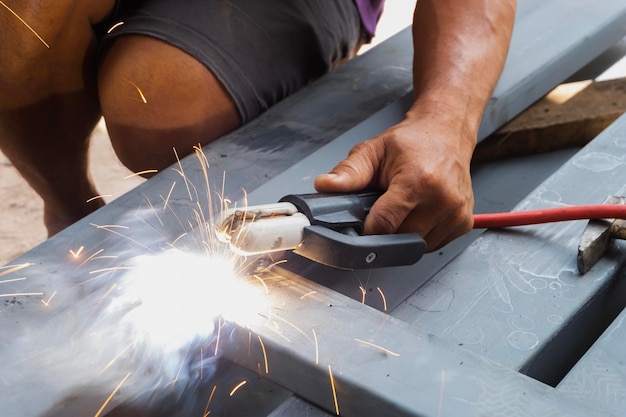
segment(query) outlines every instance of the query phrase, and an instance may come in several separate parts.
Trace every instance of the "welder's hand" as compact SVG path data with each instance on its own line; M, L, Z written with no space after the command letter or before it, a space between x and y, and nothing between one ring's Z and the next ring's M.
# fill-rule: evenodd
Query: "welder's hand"
M470 162L475 143L476 133L467 129L456 120L446 120L445 116L408 116L405 120L373 138L357 145L350 152L347 158L338 164L330 173L317 176L314 187L320 192L352 192L367 188L386 190L373 206L365 222L365 234L387 234L397 232L417 232L425 239L429 252L437 249L457 237L468 232L473 227L473 197L470 174Z

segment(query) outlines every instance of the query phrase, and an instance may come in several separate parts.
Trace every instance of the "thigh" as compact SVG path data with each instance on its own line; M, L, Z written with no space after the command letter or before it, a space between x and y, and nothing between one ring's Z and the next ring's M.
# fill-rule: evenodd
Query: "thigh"
M2 66L0 73L0 107L19 107L48 97L54 94L80 90L90 82L85 79L95 80L95 37L92 25L105 19L111 12L115 4L114 0L91 1L87 0L5 0L0 6L0 26L2 33L0 43L0 62ZM85 73L93 70L92 76Z
M359 16L352 0L170 0L120 0L121 13L104 38L102 48L107 49L112 42L126 35L142 35L158 39L180 49L206 67L223 86L234 102L241 119L244 123L280 100L318 77L355 52L362 38Z

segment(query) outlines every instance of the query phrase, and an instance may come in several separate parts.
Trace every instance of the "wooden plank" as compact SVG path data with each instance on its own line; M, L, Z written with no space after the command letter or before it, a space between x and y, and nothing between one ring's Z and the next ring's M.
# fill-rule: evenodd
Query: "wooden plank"
M602 82L580 81L562 84L556 88L479 144L474 152L473 163L480 163L495 159L517 157L542 152L548 152L568 147L583 147L626 111L626 77Z

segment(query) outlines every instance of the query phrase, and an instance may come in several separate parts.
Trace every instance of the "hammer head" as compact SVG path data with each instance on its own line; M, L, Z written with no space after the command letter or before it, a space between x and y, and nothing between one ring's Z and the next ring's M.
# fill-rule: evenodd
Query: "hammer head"
M584 274L606 253L614 239L626 239L626 221L618 219L592 219L588 223L584 231L579 244L577 260L578 270L580 274ZM618 196L609 196L602 204L626 204L626 197Z

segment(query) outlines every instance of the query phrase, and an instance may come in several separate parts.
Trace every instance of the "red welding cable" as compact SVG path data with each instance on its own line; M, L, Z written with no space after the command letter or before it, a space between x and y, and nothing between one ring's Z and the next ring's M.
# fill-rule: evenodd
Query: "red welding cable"
M594 205L568 206L527 211L498 213L474 214L474 229L493 228L499 228L565 221L595 219L626 219L626 205L616 204L598 204Z

